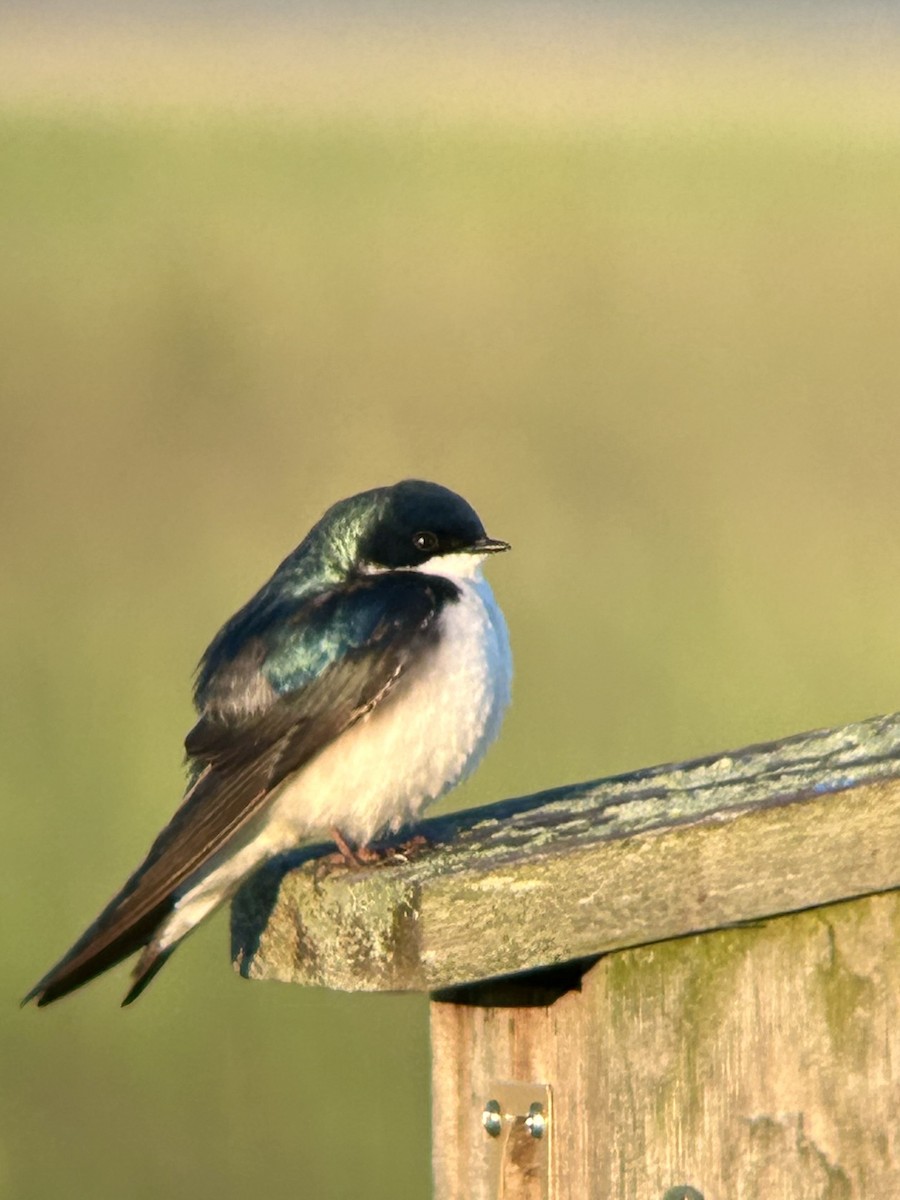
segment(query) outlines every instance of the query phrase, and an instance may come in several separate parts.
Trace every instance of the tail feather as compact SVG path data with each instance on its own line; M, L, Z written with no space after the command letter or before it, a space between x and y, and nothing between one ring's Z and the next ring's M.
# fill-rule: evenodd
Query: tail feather
M179 943L175 943L162 949L156 942L151 942L145 949L132 973L134 982L121 1003L123 1007L130 1005L144 990L163 966Z
M111 940L108 936L108 927L102 918L83 935L67 953L29 992L21 1002L23 1006L35 999L40 1008L70 993L117 964L143 947L151 948L153 936L174 905L170 897L133 924L127 926ZM144 969L136 985L129 991L126 1002L133 1000L161 967L174 946L160 956L158 951ZM138 966L139 970L147 957L145 953Z

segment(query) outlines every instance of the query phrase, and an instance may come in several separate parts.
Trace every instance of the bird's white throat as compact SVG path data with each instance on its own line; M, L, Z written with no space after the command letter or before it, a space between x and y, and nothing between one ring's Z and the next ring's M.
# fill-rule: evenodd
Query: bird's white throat
M425 562L411 567L391 568L372 563L362 563L361 570L363 574L376 575L398 570L407 570L429 575L438 575L454 581L482 579L481 567L486 555L471 553L456 553L432 557Z

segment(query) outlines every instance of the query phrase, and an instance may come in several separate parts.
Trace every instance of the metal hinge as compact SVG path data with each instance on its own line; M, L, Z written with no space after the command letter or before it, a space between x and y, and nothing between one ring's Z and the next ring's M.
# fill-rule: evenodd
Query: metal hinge
M550 1200L550 1157L552 1134L551 1092L548 1085L538 1083L496 1082L484 1104L481 1119L485 1134L490 1167L491 1197L495 1200Z

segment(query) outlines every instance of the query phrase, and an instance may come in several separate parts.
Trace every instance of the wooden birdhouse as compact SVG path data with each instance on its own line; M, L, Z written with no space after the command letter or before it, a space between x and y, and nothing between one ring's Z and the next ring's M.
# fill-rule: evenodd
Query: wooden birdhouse
M350 990L423 991L431 995L435 1200L889 1200L900 1191L900 714L506 802L426 822L424 848L361 870L321 869L322 846L264 870L239 893L233 908L234 955L242 975Z

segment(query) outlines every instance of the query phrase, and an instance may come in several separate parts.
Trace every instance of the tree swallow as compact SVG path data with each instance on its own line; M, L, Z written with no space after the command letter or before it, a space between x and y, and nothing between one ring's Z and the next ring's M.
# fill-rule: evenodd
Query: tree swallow
M408 480L346 498L331 507L257 593L218 632L200 661L193 695L199 718L184 740L190 779L182 804L154 842L145 860L74 946L25 998L46 1006L142 948L124 1004L137 998L184 937L235 892L244 879L268 859L296 846L319 830L331 829L346 858L385 829L395 831L459 782L474 768L497 733L510 698L511 658L505 621L480 570L484 556L509 549L508 543L490 538L472 507L456 493L434 483Z

